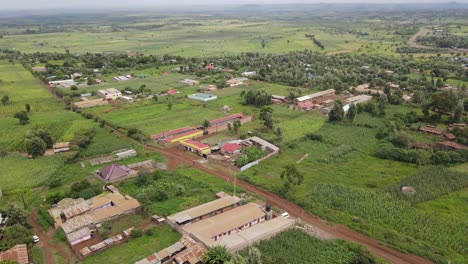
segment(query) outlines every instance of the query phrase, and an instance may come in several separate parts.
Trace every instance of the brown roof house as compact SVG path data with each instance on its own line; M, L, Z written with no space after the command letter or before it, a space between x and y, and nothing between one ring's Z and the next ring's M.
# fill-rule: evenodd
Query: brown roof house
M0 253L0 262L2 262L8 260L14 261L20 264L27 264L29 263L29 259L28 255L27 246L26 244L19 244L5 251L1 252Z
M455 151L457 150L468 149L468 146L462 145L458 143L450 141L445 141L443 142L437 142L436 146L435 146L437 150L445 150L449 151L453 150Z
M112 164L109 165L95 172L96 176L102 180L107 181L105 182L110 182L122 180L126 178L136 176L137 173L128 167L124 165Z

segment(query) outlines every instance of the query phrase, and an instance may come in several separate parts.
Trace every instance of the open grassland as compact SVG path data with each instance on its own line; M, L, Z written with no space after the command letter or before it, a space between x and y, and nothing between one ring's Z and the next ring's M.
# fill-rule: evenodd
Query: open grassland
M468 219L468 210L466 210L466 206L468 203L468 188L464 188L464 189L444 195L432 200L418 204L416 207L427 212L435 212L442 215L449 215L456 216L463 219Z
M132 239L126 243L111 248L104 251L103 252L85 259L82 263L134 263L134 262L144 258L151 254L159 251L171 245L180 239L180 234L176 231L172 229L167 225L154 228L154 234L150 236L148 235L144 235L138 238Z
M346 33L338 33L313 23L301 23L270 20L265 19L254 21L235 19L220 19L206 18L202 20L186 17L182 19L174 18L146 22L142 25L138 23L129 25L117 31L111 30L108 26L96 21L97 27L92 30L76 30L68 32L49 33L29 35L9 35L0 40L0 48L16 49L25 52L64 52L68 50L73 53L98 52L124 53L129 51L160 55L169 54L184 56L204 56L226 54L233 54L243 52L280 53L305 49L321 51L305 34L313 34L324 44L326 53L341 50L355 50L364 45L368 44L368 40L359 38L355 35ZM149 29L137 29L142 26ZM383 36L389 32L382 32ZM262 41L266 43L262 48Z

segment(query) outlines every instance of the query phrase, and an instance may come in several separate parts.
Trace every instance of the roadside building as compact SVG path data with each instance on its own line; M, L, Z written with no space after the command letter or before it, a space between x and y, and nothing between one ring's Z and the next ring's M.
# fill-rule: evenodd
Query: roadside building
M203 136L203 131L192 127L183 127L185 128L181 128L160 133L151 136L152 139L163 144L173 143L177 143L178 142L185 139L192 139Z
M53 149L54 153L66 152L70 150L70 143L68 142L58 142L60 143L56 143L53 145Z
M202 220L221 213L231 210L239 205L240 199L236 197L228 195L226 196L204 204L191 208L167 217L168 222L174 227L182 226Z
M244 84L244 82L248 80L248 78L242 77L238 77L236 78L232 78L226 81L226 85L230 87L236 87Z
M211 153L211 147L208 145L204 143L190 139L187 139L180 141L180 147L185 150L196 153L201 156L205 157Z
M27 245L25 244L18 244L7 250L0 252L0 262L7 261L13 261L18 263L19 264L30 264L29 259Z
M61 80L53 81L49 81L49 85L51 86L55 86L61 88L68 88L72 86L77 85L77 84L73 79L69 79L67 80Z

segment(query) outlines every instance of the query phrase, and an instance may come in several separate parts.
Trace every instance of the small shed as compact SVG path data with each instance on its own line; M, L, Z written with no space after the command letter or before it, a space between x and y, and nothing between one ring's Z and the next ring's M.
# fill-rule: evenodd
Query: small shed
M65 152L70 150L70 143L68 142L60 142L53 145L54 154L55 153Z

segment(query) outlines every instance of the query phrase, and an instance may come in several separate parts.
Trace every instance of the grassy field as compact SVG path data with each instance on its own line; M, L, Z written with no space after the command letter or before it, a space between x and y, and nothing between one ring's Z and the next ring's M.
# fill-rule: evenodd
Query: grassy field
M141 237L133 239L123 244L104 251L103 252L85 259L82 263L122 263L129 264L144 258L151 254L169 246L176 242L180 239L180 234L174 230L173 230L167 225L156 227L153 236L144 235Z

